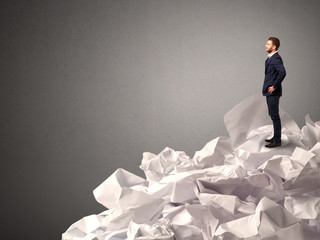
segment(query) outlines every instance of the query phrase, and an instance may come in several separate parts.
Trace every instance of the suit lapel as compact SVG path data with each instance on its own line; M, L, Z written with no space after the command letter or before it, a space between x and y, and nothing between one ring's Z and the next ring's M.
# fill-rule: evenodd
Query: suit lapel
M266 59L265 64L265 70L266 70L269 64L273 59L277 57L276 55L278 55L278 52L276 53L269 58Z
M265 74L267 69L267 68L270 62L270 59L268 57L265 62Z
M265 62L265 66L267 66L269 62L270 59L268 57Z

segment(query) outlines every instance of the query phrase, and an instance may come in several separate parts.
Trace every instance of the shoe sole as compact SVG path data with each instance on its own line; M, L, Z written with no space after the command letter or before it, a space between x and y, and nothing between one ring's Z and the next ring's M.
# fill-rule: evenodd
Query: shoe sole
M265 147L270 148L272 148L281 147L281 143L280 145L272 146L265 145Z

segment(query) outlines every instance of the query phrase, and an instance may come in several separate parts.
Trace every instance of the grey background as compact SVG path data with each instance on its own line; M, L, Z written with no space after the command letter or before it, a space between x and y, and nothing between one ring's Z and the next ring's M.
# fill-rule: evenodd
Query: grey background
M288 72L283 84L284 90L280 105L302 128L307 112L315 122L320 120L319 47L320 1L274 0L213 0L182 1L177 0L51 1L8 1L0 2L1 23L0 27L1 107L1 221L1 239L60 239L62 234L71 224L85 216L105 210L94 199L92 191L119 167L144 177L139 167L143 152L159 153L165 146L184 151L191 157L213 138L227 134L223 121L223 115L240 101L251 95L260 93L264 76L265 44L269 36L280 37L281 43L279 51Z

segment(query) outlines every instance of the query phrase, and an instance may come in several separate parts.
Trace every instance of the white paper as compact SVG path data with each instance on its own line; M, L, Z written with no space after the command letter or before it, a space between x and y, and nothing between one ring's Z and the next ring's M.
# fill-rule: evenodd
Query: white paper
M94 190L94 196L99 203L109 209L97 215L90 215L71 225L62 236L63 240L79 239L128 240L156 239L177 240L289 240L320 240L320 122L313 122L307 114L306 125L300 130L291 117L282 110L280 112L282 123L282 147L273 149L264 148L265 139L272 137L273 127L267 112L265 98L259 95L255 95L241 102L226 114L224 118L225 124L230 136L218 137L209 142L191 158L182 151L176 151L168 147L158 154L144 153L140 168L145 172L146 180L123 169L119 169Z
M320 220L320 197L301 196L295 197L291 197L289 196L285 198L285 202L284 205L289 212L293 214L296 218L305 219L316 219Z
M320 122L313 122L308 114L305 118L306 122L306 126L305 126L307 133L307 141L310 149L311 148L316 144L316 143L320 141Z
M144 224L137 224L133 222L131 222L128 228L128 235L127 240L147 240L145 239L152 240L160 239L163 240L175 240L174 238L174 234L171 229L169 229L165 226L158 225L156 224L152 225Z
M220 225L215 234L215 235L222 236L226 233L231 233L235 236L239 238L246 238L253 237L259 235L263 239L303 239L302 232L302 228L299 220L292 215L284 208L265 197L260 201L258 206L257 206L255 214L232 221L225 223Z
M117 206L123 188L128 187L138 186L140 185L144 186L148 185L146 180L127 171L123 169L117 169L112 175L93 191L96 200L107 208L111 209Z

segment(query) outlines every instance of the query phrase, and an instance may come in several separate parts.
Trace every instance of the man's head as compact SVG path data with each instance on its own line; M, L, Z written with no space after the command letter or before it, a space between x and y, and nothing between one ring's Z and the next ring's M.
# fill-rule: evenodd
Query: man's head
M265 46L266 47L266 51L269 53L271 53L277 51L280 46L280 40L278 38L274 37L269 37L269 38Z

